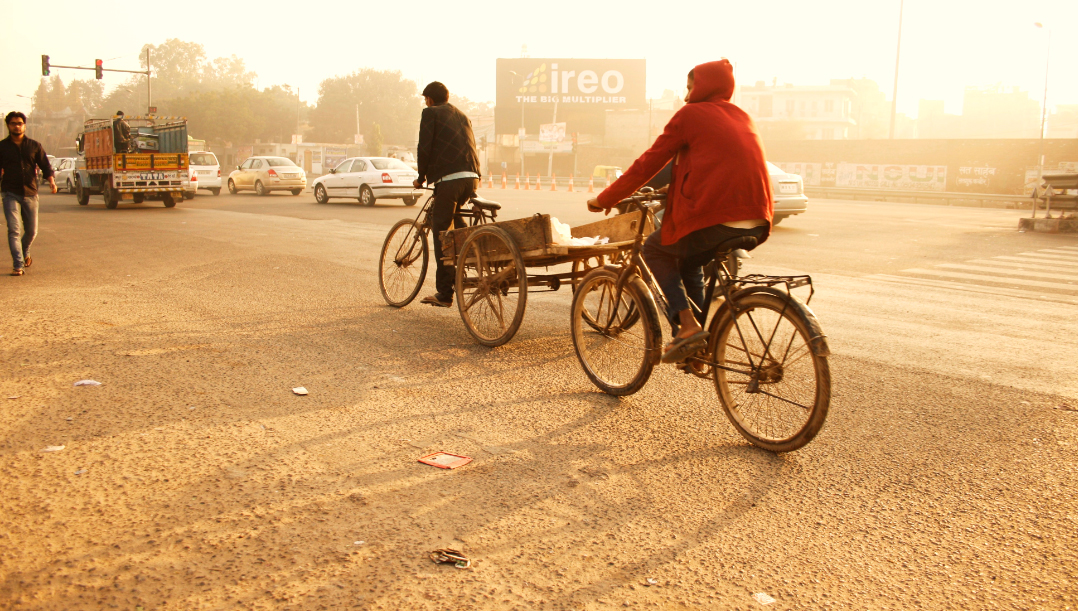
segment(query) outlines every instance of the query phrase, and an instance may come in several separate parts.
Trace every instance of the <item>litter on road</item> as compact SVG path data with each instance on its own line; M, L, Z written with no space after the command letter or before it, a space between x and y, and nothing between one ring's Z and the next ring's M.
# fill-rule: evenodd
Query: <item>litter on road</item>
M773 598L767 594L762 592L753 594L753 598L760 604L766 606L775 603L776 599Z
M43 452L58 452L64 450L66 446L64 444L59 446L48 446L41 451Z
M302 396L308 395L308 390L304 387L296 387L292 389L292 390L294 394Z
M443 452L437 452L419 458L417 462L445 469L455 469L470 463L473 459L469 457L451 454Z
M7 399L11 400L15 400L21 397L21 395L15 395L7 397Z
M98 386L103 385L99 382L91 379L84 379L74 383L74 386L78 387L79 386Z
M452 564L459 569L466 569L471 567L471 561L458 550L447 548L442 548L430 552L430 557L436 564Z

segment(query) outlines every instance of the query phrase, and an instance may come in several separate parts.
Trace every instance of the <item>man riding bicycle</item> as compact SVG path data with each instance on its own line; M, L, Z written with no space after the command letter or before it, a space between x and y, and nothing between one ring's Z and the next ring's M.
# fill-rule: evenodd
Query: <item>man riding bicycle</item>
M712 259L719 244L738 237L753 236L761 244L770 234L773 211L772 193L762 143L750 116L730 101L735 83L731 64L725 59L698 65L688 74L686 104L673 116L653 145L632 164L628 171L587 204L591 212L606 212L646 183L673 158L673 179L669 187L662 227L647 238L641 252L669 303L668 317L677 334L665 349L662 362L679 362L706 345L708 335L702 326L705 322L703 266Z

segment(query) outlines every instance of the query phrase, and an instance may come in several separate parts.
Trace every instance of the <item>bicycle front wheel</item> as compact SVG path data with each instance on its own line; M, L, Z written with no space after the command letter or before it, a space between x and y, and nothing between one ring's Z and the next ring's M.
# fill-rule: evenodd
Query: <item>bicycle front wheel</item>
M828 411L831 391L830 373L826 357L814 354L810 347L809 327L797 310L783 298L769 294L754 294L738 299L739 313L727 311L715 328L709 348L714 364L714 381L719 398L727 415L740 434L756 446L775 452L787 452L801 448L812 440L822 427Z
M624 286L620 299L616 305L618 273L604 268L598 268L588 273L576 287L571 308L571 334L578 359L587 376L603 391L616 396L623 396L635 393L647 382L659 357L661 336L661 328L653 305L644 298L646 289L639 278L635 278Z
M419 223L409 219L404 219L395 224L391 229L384 242L379 260L379 283L381 292L387 304L398 308L406 306L418 295L425 278L429 261L429 254L426 234Z

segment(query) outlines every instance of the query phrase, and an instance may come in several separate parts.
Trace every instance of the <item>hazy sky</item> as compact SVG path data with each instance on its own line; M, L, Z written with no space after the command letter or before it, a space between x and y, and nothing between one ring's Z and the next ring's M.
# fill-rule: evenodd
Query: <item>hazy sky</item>
M826 84L829 78L871 77L890 95L894 73L899 0L771 0L767 2L690 1L617 3L553 0L538 3L414 1L410 2L215 2L197 0L142 10L130 2L54 0L39 8L26 5L24 14L0 38L0 110L29 109L29 102L15 95L33 95L40 76L40 54L49 54L54 64L91 66L95 57L106 60L105 67L137 69L140 45L175 38L203 43L209 57L239 55L258 76L258 87L284 83L300 89L302 99L314 103L320 80L360 68L395 69L420 82L441 80L455 93L477 100L495 99L495 58L519 57L524 43L532 57L575 57L646 58L648 95L659 96L665 88L681 90L689 67L725 56L737 63L739 82L777 79L799 85ZM1078 103L1078 0L905 0L898 110L915 116L918 98L946 100L947 112L960 113L964 85L1018 85L1040 100L1044 81L1048 31L1032 26L1037 20L1053 27L1048 104ZM53 70L66 81L94 76L89 71ZM118 85L126 75L105 73L107 87Z

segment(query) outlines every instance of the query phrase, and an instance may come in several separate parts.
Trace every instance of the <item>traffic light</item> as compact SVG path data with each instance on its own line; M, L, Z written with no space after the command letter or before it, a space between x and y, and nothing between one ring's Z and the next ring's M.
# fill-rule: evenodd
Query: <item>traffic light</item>
M103 79L103 61L100 59L95 59L95 71L96 79Z
M41 58L42 76L46 77L50 75L50 57L47 55L42 55Z

